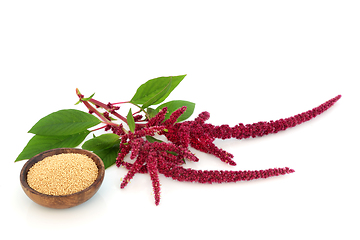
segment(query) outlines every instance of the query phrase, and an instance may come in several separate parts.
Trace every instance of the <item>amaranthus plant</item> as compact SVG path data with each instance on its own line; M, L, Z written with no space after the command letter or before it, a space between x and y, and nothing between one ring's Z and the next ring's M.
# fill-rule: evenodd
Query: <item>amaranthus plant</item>
M187 75L162 77L149 80L138 88L131 100L123 102L111 103L104 103L94 99L94 94L85 98L77 88L76 93L79 100L76 104L82 103L87 107L89 113L72 109L61 110L50 114L41 119L28 132L35 134L15 161L28 159L39 153L53 148L70 147L78 147L90 133L103 129L110 132L92 138L83 143L81 148L92 151L102 159L106 169L114 164L119 167L123 166L129 170L119 187L124 188L136 173L149 173L152 183L156 206L160 201L160 185L158 175L160 173L175 180L202 183L216 183L246 181L291 173L295 171L287 167L255 171L249 171L195 170L181 166L188 161L200 161L190 150L189 147L214 155L226 164L235 165L232 154L217 147L214 143L215 139L240 139L252 137L259 137L293 127L309 120L324 112L340 99L341 94L334 98L309 111L287 118L274 121L245 124L240 123L232 127L225 125L215 126L206 122L210 117L209 112L202 112L192 121L186 121L193 113L196 104L188 101L179 100L163 103L168 96ZM138 109L133 113L131 107L126 116L120 114L120 107L124 104L130 104ZM166 136L166 141L158 139L160 135ZM132 162L127 161L125 157L129 155Z

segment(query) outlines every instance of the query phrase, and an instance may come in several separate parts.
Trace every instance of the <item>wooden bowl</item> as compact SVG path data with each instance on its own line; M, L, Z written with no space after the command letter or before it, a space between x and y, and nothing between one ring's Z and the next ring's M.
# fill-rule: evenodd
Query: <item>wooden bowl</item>
M28 197L37 203L43 206L51 208L55 208L60 209L73 207L78 205L88 200L97 192L101 185L104 177L105 169L103 162L97 155L89 151L81 149L71 148L57 148L40 153L28 160L24 165L21 171L20 176L20 180L22 188ZM94 161L98 168L98 175L95 181L87 188L78 192L72 194L56 196L44 194L37 191L33 189L28 185L27 178L27 174L30 168L36 163L44 159L45 158L54 155L61 154L64 153L76 153L86 155Z

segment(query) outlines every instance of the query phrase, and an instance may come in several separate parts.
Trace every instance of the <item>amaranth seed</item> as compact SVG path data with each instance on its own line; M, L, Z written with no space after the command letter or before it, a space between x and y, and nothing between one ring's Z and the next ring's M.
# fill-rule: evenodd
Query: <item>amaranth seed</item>
M55 195L55 196L72 194L83 190L91 185L96 180L98 173L98 169L94 161L84 154L68 153L64 153L47 157L33 165L29 170L27 176L27 182L31 188L41 193L49 195Z

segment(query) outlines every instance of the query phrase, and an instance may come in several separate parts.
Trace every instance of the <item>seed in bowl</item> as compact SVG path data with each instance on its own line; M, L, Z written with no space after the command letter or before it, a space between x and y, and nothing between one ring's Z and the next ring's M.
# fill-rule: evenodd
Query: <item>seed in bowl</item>
M33 165L28 171L27 178L28 185L33 189L41 193L55 196L72 194L83 190L91 185L96 180L98 173L98 168L93 160L85 155L73 153L64 153L47 157Z

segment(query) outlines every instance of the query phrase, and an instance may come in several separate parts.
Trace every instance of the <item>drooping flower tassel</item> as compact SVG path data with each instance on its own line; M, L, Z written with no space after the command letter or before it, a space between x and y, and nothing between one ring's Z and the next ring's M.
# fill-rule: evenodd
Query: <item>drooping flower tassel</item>
M122 136L122 141L120 144L120 152L116 162L117 166L125 166L129 171L120 185L123 189L136 173L149 173L152 183L156 206L160 201L160 185L158 173L160 173L167 177L180 181L204 183L222 183L244 181L283 175L293 173L295 170L288 168L274 168L263 170L237 171L219 170L196 170L181 166L187 159L196 162L200 160L187 148L190 146L203 152L211 154L217 157L222 161L231 165L237 165L232 159L233 155L219 148L213 143L215 139L226 139L233 138L240 139L252 137L260 137L271 133L275 133L300 124L306 122L322 113L331 107L334 103L340 99L341 95L340 95L328 101L313 109L291 117L274 121L264 122L260 122L252 124L239 124L233 127L226 125L215 126L206 122L211 115L207 112L200 113L196 120L176 123L177 119L187 109L184 107L180 108L173 113L170 118L164 121L166 109L161 110L154 118L150 120L147 126L135 131ZM142 137L153 136L156 134L165 135L170 142L163 142L156 140L153 142L145 141ZM133 164L125 162L124 157L131 151L131 159L137 158Z
M248 181L261 178L266 178L276 176L283 175L295 172L293 169L285 168L276 168L264 170L246 171L210 170L196 170L188 168L184 168L180 166L165 162L161 162L159 168L159 172L165 175L164 176L173 178L174 180L190 182L207 183L224 183L229 182Z

